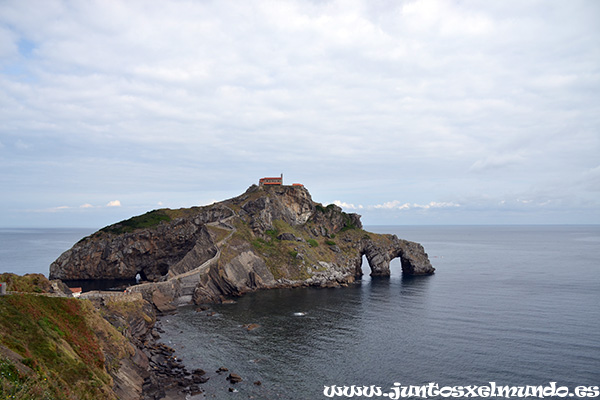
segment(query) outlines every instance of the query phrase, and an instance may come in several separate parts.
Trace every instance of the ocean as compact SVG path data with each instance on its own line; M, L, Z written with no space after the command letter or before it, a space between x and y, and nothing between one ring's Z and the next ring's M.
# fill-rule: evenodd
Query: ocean
M569 387L600 385L600 226L373 226L365 228L371 232L388 233L423 244L436 270L435 275L423 277L403 277L398 259L392 262L392 277L370 279L368 265L363 263L364 277L360 282L345 288L326 289L304 288L256 292L238 298L234 304L213 305L203 312L194 306L180 307L178 313L164 317L160 322L162 341L175 349L188 369L203 368L211 379L202 386L208 398L303 399L324 399L324 386L379 386L388 392L395 382L404 385L421 385L433 382L441 386L485 385L495 381L499 385L547 385L552 382ZM0 266L5 273L7 264L22 268L10 272L47 272L47 260L57 256L81 238L75 236L70 244L65 243L72 231L50 230L13 231L0 230ZM232 386L237 391L231 394L224 389L225 375L214 372L222 365L245 380ZM6 247L29 249L16 255ZM46 265L38 271L31 271L28 265ZM245 324L259 324L258 328L248 331Z
M11 272L22 275L29 273L41 273L48 277L50 264L59 257L62 253L70 248L82 238L93 233L96 229L70 228L0 228L0 273Z

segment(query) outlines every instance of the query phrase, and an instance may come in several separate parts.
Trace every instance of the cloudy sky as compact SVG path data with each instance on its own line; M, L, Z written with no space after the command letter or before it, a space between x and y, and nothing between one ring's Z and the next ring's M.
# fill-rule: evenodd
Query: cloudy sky
M316 202L340 204L346 211L361 213L365 224L600 223L600 1L583 1L321 0L234 1L220 0L75 0L1 0L0 9L0 226L81 227L97 228L156 208L201 205L238 195L263 176L284 175L285 183L304 182Z

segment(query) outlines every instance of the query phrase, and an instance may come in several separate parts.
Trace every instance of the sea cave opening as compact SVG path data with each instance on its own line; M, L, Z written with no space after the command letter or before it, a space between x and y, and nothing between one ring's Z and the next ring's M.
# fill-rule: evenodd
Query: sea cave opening
M372 280L370 275L372 271L365 253L361 254L361 260L360 271L357 271L356 278L362 280L363 282Z

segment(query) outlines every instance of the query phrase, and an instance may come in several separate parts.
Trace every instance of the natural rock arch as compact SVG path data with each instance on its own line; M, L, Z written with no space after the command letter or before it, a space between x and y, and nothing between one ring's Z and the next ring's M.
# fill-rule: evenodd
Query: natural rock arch
M371 272L370 276L390 276L390 261L399 257L403 273L411 275L424 275L431 274L434 270L430 263L427 255L421 245L417 243L399 239L394 235L387 235L391 243L379 244L370 239L361 240L359 248L359 255L355 263L356 271L355 275L359 277L363 275L362 268L362 257L366 256Z

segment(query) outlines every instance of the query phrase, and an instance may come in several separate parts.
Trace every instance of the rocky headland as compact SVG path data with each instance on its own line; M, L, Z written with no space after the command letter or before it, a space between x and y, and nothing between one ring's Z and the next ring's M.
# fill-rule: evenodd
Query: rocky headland
M392 235L371 233L363 230L359 215L346 213L334 205L324 206L313 201L307 189L303 186L253 185L240 196L206 206L174 210L161 208L106 227L83 239L59 257L50 267L50 279L79 280L131 279L137 276L144 282L127 288L128 293L140 293L161 311L168 311L179 304L220 302L230 297L261 289L304 286L333 287L352 283L363 274L361 268L363 256L368 260L372 276L389 276L391 259L400 258L403 273L410 275L431 275L434 270L422 246Z

